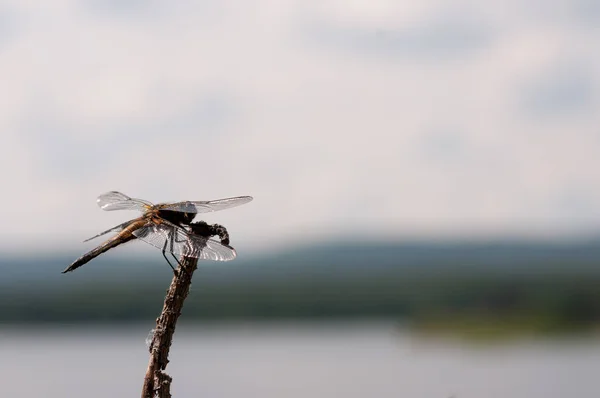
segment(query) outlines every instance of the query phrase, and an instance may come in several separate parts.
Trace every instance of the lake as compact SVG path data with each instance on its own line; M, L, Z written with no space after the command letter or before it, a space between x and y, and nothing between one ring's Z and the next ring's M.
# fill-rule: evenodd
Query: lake
M362 398L366 397L493 398L535 398L600 397L600 340L533 340L491 345L471 345L448 340L424 339L406 332L392 322L363 322L309 323L278 323L180 324L175 336L167 373L173 377L172 391L173 397L287 397L291 398L320 397ZM84 397L88 398L139 397L149 356L145 340L153 325L135 326L71 327L38 329L12 327L0 329L2 397Z

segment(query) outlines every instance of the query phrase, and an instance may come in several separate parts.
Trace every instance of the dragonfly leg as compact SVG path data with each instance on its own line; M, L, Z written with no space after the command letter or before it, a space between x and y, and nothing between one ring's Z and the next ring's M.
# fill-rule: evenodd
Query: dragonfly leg
M173 253L171 253L172 256L175 260L179 266L179 269L186 273L189 277L189 275L187 271L182 265L181 263Z
M175 275L177 275L177 271L176 270L173 266L168 259L166 255L166 247L167 249L168 240L166 240L164 245L162 251L163 256L173 271ZM181 268L181 264L177 261L180 266Z
M167 262L169 266L170 266L174 273L175 274L177 274L176 270L172 265L168 259L166 255L166 251L164 247L162 251L163 256ZM166 247L166 244L165 245Z
M176 256L172 253L171 254L173 258L179 266L181 268L183 268L181 263Z
M173 227L173 230L171 234L171 238L166 240L163 249L163 256L166 258L165 254L167 245L170 240L170 250L169 250L171 255L179 266L178 270L182 270L189 276L186 269L184 268L179 260L175 255L173 252L174 250L174 244L176 240L177 235ZM178 274L175 269L171 266L176 276ZM169 261L169 265L171 265L170 263Z

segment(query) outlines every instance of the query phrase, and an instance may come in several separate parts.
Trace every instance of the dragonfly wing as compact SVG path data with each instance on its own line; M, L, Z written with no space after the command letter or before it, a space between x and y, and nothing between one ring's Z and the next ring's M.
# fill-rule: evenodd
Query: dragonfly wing
M122 210L136 210L144 212L147 208L152 206L152 203L139 199L131 198L124 194L116 191L111 191L101 195L97 199L97 203L100 208L105 211Z
M135 220L131 220L124 223L109 229L94 236L83 241L86 242L92 240L98 237L111 232L119 232L121 231L127 226Z
M190 213L204 213L218 211L242 205L247 203L253 200L253 197L249 196L240 196L236 197L207 201L187 201L157 205L157 206L164 210L176 211Z
M168 251L176 255L208 260L221 261L228 261L236 258L236 253L233 248L202 236L189 233L185 230L173 224L164 221L158 224L150 222L143 227L132 232L139 239L153 246L162 250Z
M236 251L233 247L223 244L215 240L201 236L193 235L192 238L195 243L195 247L199 248L204 246L199 254L199 259L218 261L229 261L234 259L237 255Z

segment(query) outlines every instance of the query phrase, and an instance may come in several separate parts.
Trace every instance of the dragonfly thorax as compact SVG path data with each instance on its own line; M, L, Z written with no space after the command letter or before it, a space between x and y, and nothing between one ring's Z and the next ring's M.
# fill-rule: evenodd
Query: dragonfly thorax
M164 219L174 224L179 225L189 225L193 220L197 213L191 213L175 211L167 210L159 210L158 215Z

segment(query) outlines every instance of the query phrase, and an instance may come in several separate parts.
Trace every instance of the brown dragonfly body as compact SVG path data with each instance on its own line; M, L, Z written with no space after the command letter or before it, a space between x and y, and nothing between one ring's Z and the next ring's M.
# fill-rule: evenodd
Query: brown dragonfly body
M74 261L63 273L69 272L85 264L99 255L117 246L136 239L144 241L162 250L164 257L167 251L175 255L185 256L220 261L229 261L236 257L236 252L229 244L229 236L227 230L219 224L210 225L202 221L191 223L197 213L217 211L247 203L253 198L245 196L209 201L187 201L154 205L146 201L131 198L121 193L112 191L98 197L98 205L104 210L136 210L144 212L142 216L119 225L86 240L90 240L110 232L118 232L116 235ZM213 236L219 236L220 243L209 238Z

